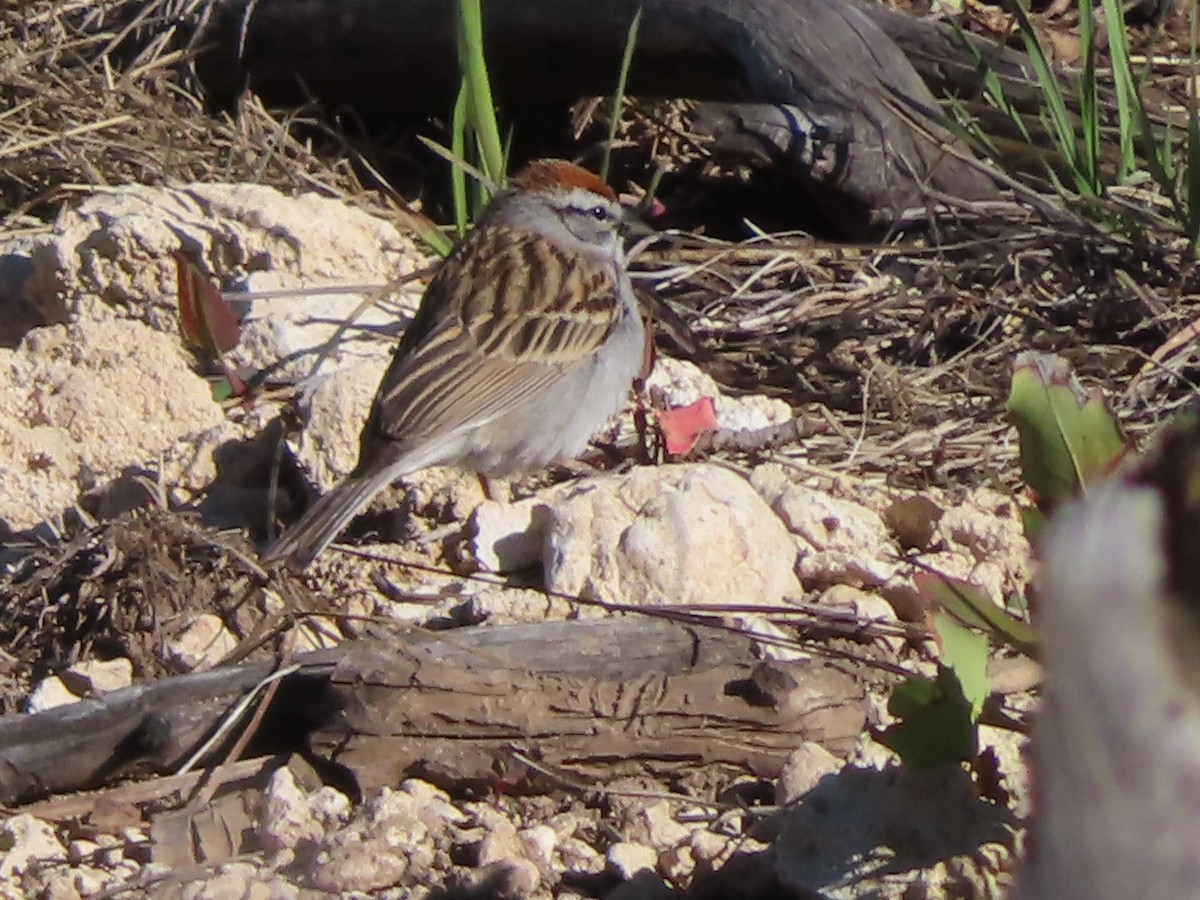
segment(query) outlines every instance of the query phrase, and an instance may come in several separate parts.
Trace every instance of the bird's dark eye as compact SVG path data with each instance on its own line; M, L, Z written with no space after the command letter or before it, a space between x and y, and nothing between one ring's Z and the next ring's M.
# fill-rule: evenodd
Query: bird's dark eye
M588 210L591 217L598 221L603 221L609 219L609 212L607 208L601 205L597 205Z

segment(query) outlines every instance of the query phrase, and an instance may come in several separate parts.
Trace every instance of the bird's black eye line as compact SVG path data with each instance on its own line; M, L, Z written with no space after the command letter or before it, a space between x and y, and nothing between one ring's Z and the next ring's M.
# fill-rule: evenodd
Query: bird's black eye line
M589 217L597 221L607 221L612 220L613 216L609 209L603 205L598 204L590 207L574 206L570 207L571 211L577 215Z

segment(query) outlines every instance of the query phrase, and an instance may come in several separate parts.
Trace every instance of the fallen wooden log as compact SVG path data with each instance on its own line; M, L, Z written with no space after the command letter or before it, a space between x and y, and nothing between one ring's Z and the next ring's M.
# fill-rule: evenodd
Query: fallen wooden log
M301 656L279 687L246 754L303 752L349 774L359 792L368 792L416 774L455 790L500 781L510 785L526 779L512 765L525 759L581 779L615 774L629 766L732 765L770 777L777 774L791 748L811 740L844 757L866 721L864 691L851 675L827 663L755 663L748 638L719 630L642 617L620 618L418 633L390 643L362 642ZM97 787L122 778L174 772L211 735L230 710L270 674L273 664L256 662L151 682L35 715L0 718L0 802L13 805L52 793ZM231 737L209 750L199 764L222 759Z
M860 689L851 676L827 664L741 663L689 669L672 674L649 672L617 678L496 668L485 659L469 661L411 658L399 666L394 654L375 645L354 649L334 670L332 688L346 703L328 724L313 735L313 749L351 770L366 789L395 783L410 774L452 788L482 788L501 782L511 791L543 783L547 776L588 783L621 774L674 772L685 767L717 766L751 772L766 778L777 778L788 753L805 742L815 742L844 758L860 735L866 718Z
M565 101L613 91L629 24L638 8L643 12L627 88L633 95L771 105L777 113L718 115L731 129L763 126L762 145L772 150L777 165L796 175L806 195L851 233L889 225L905 210L925 205L929 190L966 200L996 197L991 180L944 148L955 139L921 111L936 109L936 100L906 57L875 21L875 4L856 0L602 0L489 0L483 7L488 61L496 97L508 108ZM351 107L370 119L448 113L459 86L455 37L456 5L448 0L361 0L352 4L314 0L265 5L239 0L216 5L198 37L197 73L214 104L230 106L247 85L272 103L300 103L316 97L332 107Z

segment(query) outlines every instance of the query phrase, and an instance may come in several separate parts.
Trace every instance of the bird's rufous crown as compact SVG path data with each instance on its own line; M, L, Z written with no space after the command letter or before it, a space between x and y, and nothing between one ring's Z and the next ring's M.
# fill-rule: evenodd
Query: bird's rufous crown
M512 179L513 184L526 191L543 191L551 189L562 189L581 188L613 201L618 200L615 192L603 181L593 173L568 161L556 159L541 159L530 162Z

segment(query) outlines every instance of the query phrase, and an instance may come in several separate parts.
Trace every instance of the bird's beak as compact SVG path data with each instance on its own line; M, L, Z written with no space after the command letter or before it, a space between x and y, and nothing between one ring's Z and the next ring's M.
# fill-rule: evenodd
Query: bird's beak
M646 218L655 219L663 213L664 209L660 201L643 195L623 194L620 198L624 213L620 228L623 235L627 240L635 240L655 234L655 229L646 223Z
M638 215L632 211L627 211L619 225L620 232L625 239L631 241L650 236L656 233L654 229L642 221Z

